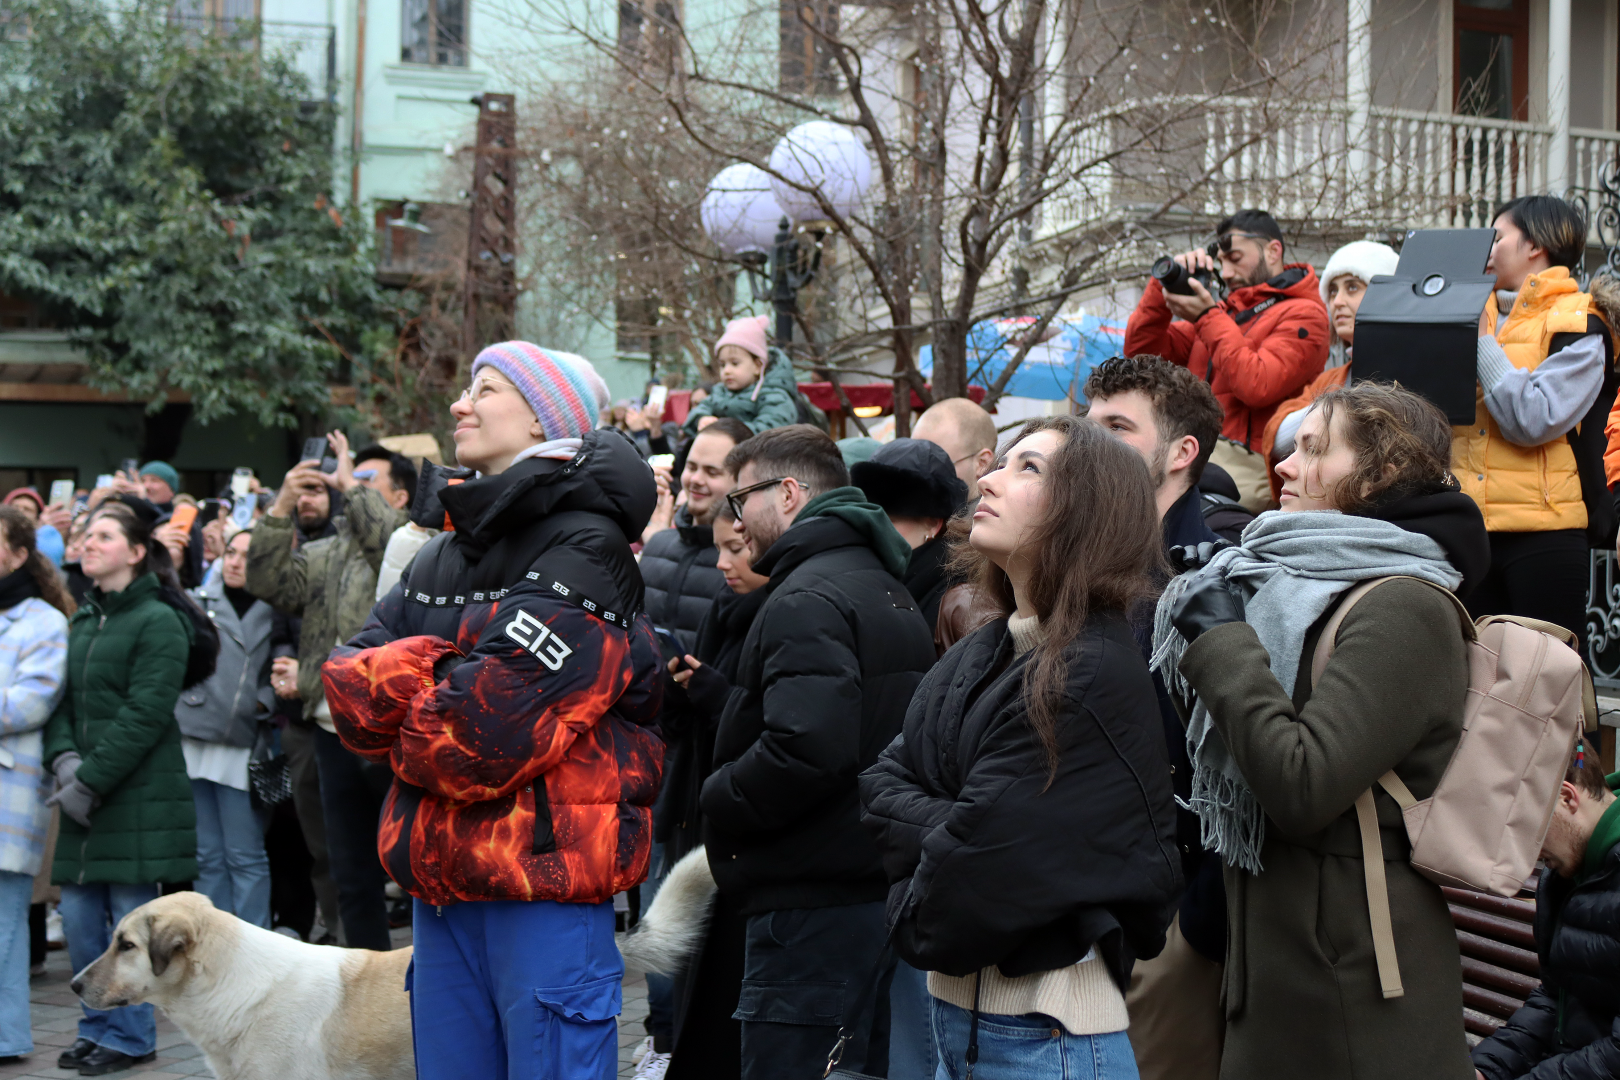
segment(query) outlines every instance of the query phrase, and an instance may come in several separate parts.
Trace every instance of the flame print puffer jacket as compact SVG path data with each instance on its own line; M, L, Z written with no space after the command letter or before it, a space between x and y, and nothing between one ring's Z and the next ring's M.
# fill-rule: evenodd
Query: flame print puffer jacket
M651 472L628 441L614 431L591 432L573 460L525 459L498 476L480 477L446 489L439 496L454 528L428 543L356 637L333 652L322 673L335 726L346 747L369 760L389 763L396 777L383 811L377 849L390 876L413 896L436 905L462 900L601 901L645 879L650 855L652 807L659 789L664 745L657 728L662 689L658 648L642 606L642 583L626 537L640 535L657 496Z

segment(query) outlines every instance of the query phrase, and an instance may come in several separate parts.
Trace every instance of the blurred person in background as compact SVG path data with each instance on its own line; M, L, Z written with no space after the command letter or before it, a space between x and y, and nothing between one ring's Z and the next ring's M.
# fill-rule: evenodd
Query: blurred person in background
M54 566L61 567L65 552L65 525L69 519L67 508L63 506L47 507L39 492L34 487L20 487L11 491L0 501L0 505L15 507L31 521L35 529L35 546Z
M50 791L50 778L43 767L43 729L65 689L69 618L77 607L55 571L35 546L33 524L17 506L0 507L0 747L10 762L0 773L0 1061L33 1053L29 1001L30 905L44 857L49 817L45 801Z
M968 398L949 398L937 402L918 418L912 429L912 438L936 443L947 453L958 476L966 485L970 502L978 497L978 476L989 470L996 457L997 435L995 421L989 413Z
M896 439L878 448L870 458L851 467L851 481L888 515L892 525L913 549L903 580L929 627L934 627L943 595L949 583L946 568L948 555L945 525L966 504L968 487L959 477L945 450L935 443L920 439Z
M239 530L227 541L220 578L192 591L192 595L220 632L220 650L214 674L205 682L181 693L175 712L197 814L197 891L206 894L218 909L270 930L270 874L263 833L250 793L249 764L263 723L268 721L276 700L270 686L271 640L275 612L267 603L252 596L245 588L250 530Z
M296 669L283 660L272 677L295 682L306 724L290 725L283 733L301 819L308 813L321 814L328 868L337 890L344 945L386 952L391 946L384 872L376 856L376 826L391 776L387 767L354 756L338 741L319 673L333 647L353 636L363 626L375 602L377 574L390 536L409 520L407 509L415 486L415 471L407 459L377 445L351 455L346 437L340 432L327 436L337 464L333 473L323 472L319 460L302 461L287 474L271 508L254 529L248 552L246 590L279 610L302 619ZM321 538L299 543L298 533L313 534ZM308 806L317 791L318 809Z
M720 380L702 401L693 405L682 428L688 436L694 435L718 417L731 417L744 422L755 435L771 428L799 423L800 417L797 387L790 357L785 353L768 345L766 334L768 316L750 316L732 320L713 349Z

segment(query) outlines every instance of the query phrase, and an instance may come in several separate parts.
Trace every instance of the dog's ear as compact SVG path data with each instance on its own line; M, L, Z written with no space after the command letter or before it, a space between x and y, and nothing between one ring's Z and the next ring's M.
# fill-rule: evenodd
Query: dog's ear
M148 948L150 965L154 975L161 976L170 964L176 952L184 952L191 942L190 927L175 913L153 914L148 921Z

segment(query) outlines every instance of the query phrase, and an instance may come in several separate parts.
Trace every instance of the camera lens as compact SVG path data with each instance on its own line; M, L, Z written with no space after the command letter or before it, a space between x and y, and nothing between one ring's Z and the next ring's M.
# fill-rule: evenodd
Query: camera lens
M1165 291L1182 295L1190 294L1188 271L1172 258L1167 256L1159 259L1151 266L1150 275L1159 280Z

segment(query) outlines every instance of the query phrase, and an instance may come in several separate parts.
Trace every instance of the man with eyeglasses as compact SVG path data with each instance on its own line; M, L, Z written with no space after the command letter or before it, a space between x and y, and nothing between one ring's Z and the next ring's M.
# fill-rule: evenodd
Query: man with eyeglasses
M741 1023L741 1080L820 1075L837 1038L845 1002L867 989L886 936L884 915L887 881L876 846L861 825L856 778L898 734L911 696L935 658L930 631L900 579L912 553L883 510L852 485L839 451L829 436L806 424L769 429L733 448L725 462L738 481L728 497L767 593L739 656L735 685L716 729L712 771L700 795L708 860L723 900L747 918L743 980L736 1017ZM840 1067L856 1072L881 1073L888 1064L886 1028L868 1008L857 1018Z
M1187 271L1217 271L1230 292L1218 301L1198 279L1190 282L1191 295L1168 294L1156 278L1150 278L1126 328L1124 355L1154 354L1190 369L1210 384L1225 413L1221 439L1211 460L1234 478L1244 506L1255 513L1271 507L1268 467L1259 452L1261 437L1277 404L1293 396L1322 371L1329 352L1329 323L1314 270L1306 263L1284 263L1284 235L1274 218L1265 211L1245 208L1220 221L1212 244L1175 256Z

